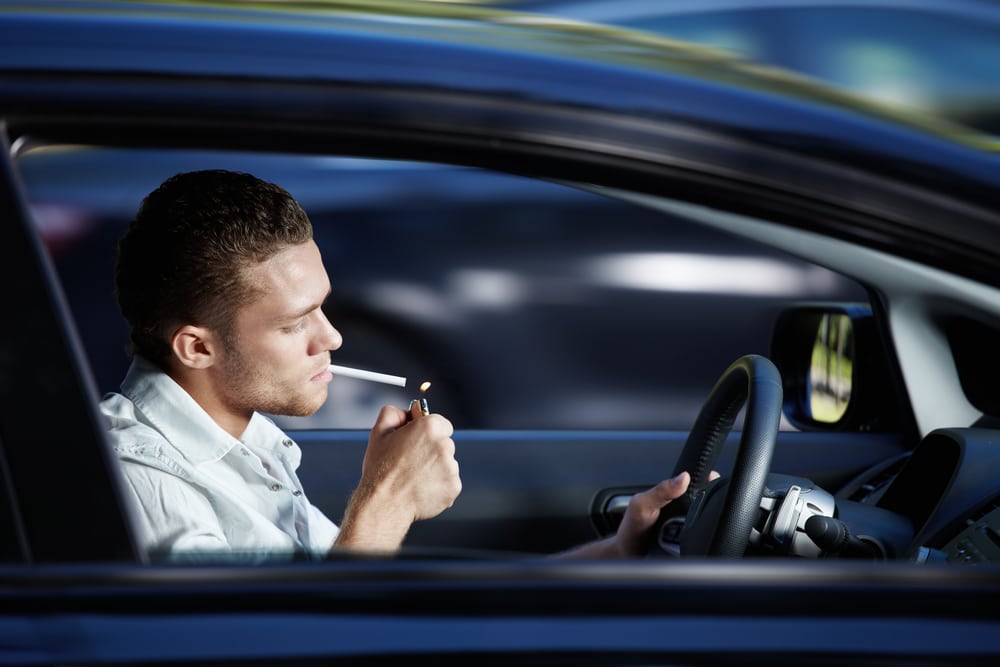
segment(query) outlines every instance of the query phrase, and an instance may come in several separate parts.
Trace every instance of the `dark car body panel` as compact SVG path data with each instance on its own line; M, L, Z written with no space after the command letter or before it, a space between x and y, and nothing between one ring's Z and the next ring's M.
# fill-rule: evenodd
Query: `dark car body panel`
M988 602L998 594L996 577L976 569L928 568L915 580L912 571L885 565L874 582L866 570L841 564L775 567L762 564L724 568L697 563L571 565L519 560L487 563L452 561L444 577L439 566L417 562L312 564L310 568L147 568L132 572L95 567L48 572L43 567L29 577L0 570L1 609L20 612L21 624L0 624L0 639L17 647L7 655L19 664L158 664L167 663L228 664L239 662L303 665L332 660L349 664L394 664L409 658L452 664L740 664L800 660L820 665L863 664L980 665L996 658L998 613Z

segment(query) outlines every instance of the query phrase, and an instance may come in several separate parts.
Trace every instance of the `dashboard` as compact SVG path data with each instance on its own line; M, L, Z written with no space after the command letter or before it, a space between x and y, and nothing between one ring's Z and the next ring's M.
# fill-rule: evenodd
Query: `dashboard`
M913 538L902 557L917 561L940 560L958 564L971 564L983 562L1000 562L1000 431L983 428L938 429L925 437L911 455L891 461L867 472L864 478L853 484L840 508L850 514L852 505L869 505L907 519L912 529Z

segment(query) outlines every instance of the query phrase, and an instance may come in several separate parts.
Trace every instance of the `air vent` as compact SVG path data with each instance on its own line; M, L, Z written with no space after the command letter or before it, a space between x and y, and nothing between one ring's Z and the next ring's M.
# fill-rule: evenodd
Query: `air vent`
M868 478L863 477L856 481L857 487L848 497L849 500L865 504L875 504L881 497L883 492L899 473L908 460L910 454L908 452L887 463L883 467L870 470L865 474L872 476Z
M992 512L1000 507L1000 497L996 497L986 503L980 508L966 519L966 525L972 525L980 521Z
M949 562L972 563L1000 561L1000 497L995 497L981 506L962 521L940 533L946 536L942 539L935 539L932 543L946 543L942 550L946 553Z

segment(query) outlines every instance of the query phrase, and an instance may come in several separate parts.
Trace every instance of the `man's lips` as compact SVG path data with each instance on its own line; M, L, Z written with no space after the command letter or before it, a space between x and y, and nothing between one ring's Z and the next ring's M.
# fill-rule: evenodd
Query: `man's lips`
M324 369L315 375L310 378L310 381L326 382L330 382L333 378L333 374L328 368L324 368Z

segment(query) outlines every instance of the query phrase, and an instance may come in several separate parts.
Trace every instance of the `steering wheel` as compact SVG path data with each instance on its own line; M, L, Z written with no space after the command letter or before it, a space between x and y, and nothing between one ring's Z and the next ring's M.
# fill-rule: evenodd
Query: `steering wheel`
M773 363L763 356L749 355L739 358L722 374L702 408L690 433L674 470L674 476L686 470L692 477L687 493L664 507L656 534L660 536L664 523L672 517L686 515L679 539L681 556L714 556L739 559L746 551L753 525L758 513L779 428L783 396L781 376ZM708 477L741 409L746 407L739 449L731 477L708 483ZM657 539L653 550L662 554L661 540Z

